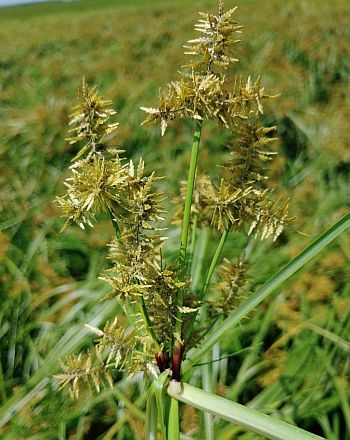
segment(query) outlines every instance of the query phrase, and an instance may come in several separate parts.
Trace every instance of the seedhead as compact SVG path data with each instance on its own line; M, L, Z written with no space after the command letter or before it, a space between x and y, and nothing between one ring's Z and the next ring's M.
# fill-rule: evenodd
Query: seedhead
M83 383L92 384L98 389L100 375L102 383L112 382L110 368L127 370L130 375L140 370L147 371L153 359L160 373L169 369L174 380L180 380L182 362L189 348L200 342L202 326L196 327L199 307L208 308L214 320L231 313L247 292L245 288L247 265L242 256L236 264L225 259L219 271L219 281L215 284L216 297L208 302L205 297L227 236L230 231L238 231L265 239L272 236L275 241L288 221L287 204L274 200L266 185L268 164L275 154L270 148L275 127L264 127L260 121L264 102L274 97L265 93L259 78L253 81L250 76L244 81L238 75L233 85L225 77L226 70L238 62L234 50L241 27L233 18L236 8L225 11L221 0L218 15L200 13L202 18L194 27L203 36L189 41L185 53L193 58L181 71L179 80L168 84L165 92L160 90L158 107L141 108L148 114L143 124L160 121L162 136L166 131L169 123L175 119L191 119L196 123L188 179L183 183L174 220L182 225L179 258L167 265L166 253L163 248L165 211L162 204L165 195L157 189L160 178L153 173L146 175L142 157L136 165L123 159L123 151L104 144L119 125L109 119L117 113L110 107L111 102L103 100L95 87L91 89L84 81L70 122L72 136L69 143L82 145L70 168L70 174L65 183L68 192L57 201L65 212L67 223L76 222L80 227L93 226L99 213L109 213L117 235L109 245L110 268L100 275L112 287L105 300L118 300L127 311L128 322L125 328L120 327L116 319L112 325L107 324L103 330L90 327L100 340L88 356L69 357L64 367L64 374L57 377L62 385L70 384L74 398L79 396ZM218 168L218 174L213 178L201 171L197 173L197 159L199 153L201 130L206 120L216 121L219 126L228 130L232 138L228 145L229 159ZM203 285L199 285L198 277L192 280L195 246L188 246L188 237L194 244L202 231L208 228L223 234Z

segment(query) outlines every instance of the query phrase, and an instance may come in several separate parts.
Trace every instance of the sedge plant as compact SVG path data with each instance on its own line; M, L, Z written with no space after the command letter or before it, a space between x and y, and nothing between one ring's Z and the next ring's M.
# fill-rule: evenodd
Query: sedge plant
M238 62L234 52L242 27L234 20L235 8L225 10L221 0L217 15L203 13L195 28L201 35L186 44L185 49L190 61L182 67L179 79L168 84L165 91L160 90L158 106L142 109L147 115L143 124L160 122L161 135L165 135L169 124L176 119L193 120L194 132L187 179L182 185L173 222L180 224L178 256L174 261L167 261L164 245L167 233L164 220L169 217L164 207L165 195L159 190L162 177L145 173L144 159L126 161L125 152L107 142L119 125L112 121L115 114L110 101L105 101L95 88L83 83L77 104L70 119L71 130L70 143L79 147L70 167L70 176L65 180L66 194L57 199L65 213L66 225L75 222L82 228L93 226L102 212L109 215L116 235L109 245L110 267L100 275L111 287L104 300L120 302L127 319L117 317L102 328L88 326L99 340L88 352L69 357L62 361L63 372L56 377L62 387L68 386L73 398L80 398L86 388L98 391L105 385L114 386L116 371L125 371L130 376L142 371L148 379L149 390L146 414L146 439L155 439L160 432L164 439L180 439L179 416L179 400L272 439L315 439L320 437L187 384L194 367L219 340L230 329L349 225L349 216L345 217L252 295L246 298L247 263L243 255L236 261L222 260L222 252L229 233L254 234L257 239L277 239L290 219L287 204L275 199L267 184L267 168L276 153L271 148L276 127L265 127L261 121L265 101L275 97L265 93L259 78L253 80L250 76L244 80L237 75L234 82L228 80L227 72ZM201 144L201 132L209 120L229 133L228 158L217 170L217 174L211 177L197 167ZM207 251L208 235L216 236L220 235L211 263L205 268L203 261ZM208 297L209 288L217 293ZM212 431L208 418L207 431Z

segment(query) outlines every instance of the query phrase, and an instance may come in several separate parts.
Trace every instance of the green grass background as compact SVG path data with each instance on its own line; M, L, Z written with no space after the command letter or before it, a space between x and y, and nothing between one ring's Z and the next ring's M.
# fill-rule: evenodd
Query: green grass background
M156 105L159 87L177 78L177 71L184 62L182 44L194 36L193 27L198 11L217 11L216 1L170 1L148 0L112 1L85 0L75 3L53 3L0 9L0 419L0 437L4 439L142 439L143 415L133 405L144 411L144 383L138 376L127 383L121 374L117 388L72 403L64 391L58 391L52 376L59 371L59 359L91 344L93 339L83 324L100 325L118 310L118 304L98 302L108 288L97 278L105 264L106 246L113 234L107 219L85 233L74 226L59 234L64 219L52 200L64 191L63 180L67 175L67 167L76 150L66 143L68 116L83 76L90 84L97 84L102 94L113 101L120 124L115 142L136 159L142 154L148 168L168 177L163 189L168 193L168 206L187 170L192 127L190 123L175 124L163 139L158 127L139 127L144 115L137 107ZM251 292L349 208L350 140L349 25L350 4L345 0L321 1L277 1L241 0L236 16L244 28L234 75L261 77L267 93L281 95L266 108L264 121L278 126L280 155L271 167L271 186L277 186L276 192L290 198L290 212L297 219L276 243L260 243L237 236L232 237L225 250L225 256L234 258L248 245ZM253 314L215 349L214 360L249 346L248 351L213 364L210 369L216 392L310 430L331 440L350 439L349 371L350 289L349 271L350 237L345 233L320 257ZM209 124L204 129L200 168L214 175L225 153L223 146L228 134ZM184 407L182 417L182 429L194 438L204 438L202 415ZM215 421L215 440L262 438L220 421ZM169 239L169 255L176 240ZM217 239L214 235L209 262Z

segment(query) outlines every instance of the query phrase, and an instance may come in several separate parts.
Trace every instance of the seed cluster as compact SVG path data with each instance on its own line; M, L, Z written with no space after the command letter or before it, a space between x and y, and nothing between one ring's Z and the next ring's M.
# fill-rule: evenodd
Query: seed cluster
M143 158L136 164L124 160L122 150L107 146L106 142L119 124L109 120L115 114L110 102L102 99L95 88L89 88L84 81L77 104L70 120L72 136L69 143L82 145L70 168L71 175L65 181L67 193L57 201L65 212L66 224L76 222L80 227L93 226L99 213L109 213L117 235L109 246L109 259L112 265L100 276L112 287L105 300L118 299L128 312L129 325L122 328L116 321L102 329L89 327L99 338L98 344L85 356L70 357L63 366L64 374L57 376L61 386L70 385L73 397L78 397L86 384L99 390L100 384L112 382L110 368L126 368L130 375L141 369L146 370L154 358L160 371L170 368L175 379L179 381L185 349L199 342L201 331L195 325L198 308L204 304L210 305L210 315L227 316L236 306L245 289L247 267L242 257L237 264L225 260L218 271L219 280L215 286L218 295L208 302L204 301L205 289L199 294L190 277L190 262L193 258L182 246L187 244L187 232L181 235L181 247L179 259L169 265L163 257L164 230L162 223L166 214L162 206L164 195L156 189L160 178L153 173L145 175ZM263 102L272 97L265 94L259 78L255 81L238 79L233 86L226 80L225 71L238 61L231 52L238 41L234 38L242 29L233 18L236 8L225 11L220 0L218 16L200 13L202 18L194 29L204 35L187 43L185 52L194 58L183 70L180 80L169 84L165 93L161 91L157 108L142 108L148 115L144 123L159 121L163 136L170 121L179 118L191 118L200 126L207 120L213 120L231 132L232 140L228 145L229 158L214 179L208 175L193 171L192 204L186 208L192 215L192 243L200 229L210 227L226 234L229 230L244 231L264 239L272 236L275 241L288 221L287 205L274 200L266 185L266 165L275 154L268 147L275 139L270 135L276 127L264 127L260 121L263 110ZM183 202L188 203L189 185L185 181L179 196L175 220L185 223ZM196 130L195 137L199 144L200 134Z

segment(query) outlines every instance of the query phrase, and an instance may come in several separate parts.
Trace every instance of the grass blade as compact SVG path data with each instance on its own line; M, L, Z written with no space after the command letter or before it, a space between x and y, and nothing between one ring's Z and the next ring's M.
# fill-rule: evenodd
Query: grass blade
M350 342L333 333L310 322L303 323L303 327L307 328L329 340L333 342L339 347L343 350L348 353L350 353Z
M165 370L153 384L157 408L158 413L158 417L160 429L163 439L166 440L167 436L166 431L166 419L165 402L166 392L165 394L166 387L169 381L169 372Z
M236 424L248 430L264 436L269 439L274 440L321 440L322 438L299 428L252 409L207 392L187 384L182 384L182 390L178 394L178 384L171 381L168 390L168 394L173 398L199 409L210 413L223 419Z
M157 422L158 418L156 401L154 389L151 388L148 398L147 402L146 411L146 419L145 436L146 440L156 440L158 435Z
M348 399L346 390L348 389L348 384L345 378L341 378L339 377L334 380L335 386L339 395L341 402L341 404L348 434L350 435L350 404Z
M0 408L0 428L10 420L17 412L21 410L24 406L31 398L40 394L45 388L53 374L55 374L59 368L59 359L71 353L80 346L88 334L88 330L80 324L76 324L70 328L50 351L46 357L44 363L29 380L26 385L22 387L12 396L6 400ZM90 325L97 326L111 315L111 304L105 303L96 310L93 317L86 317Z
M168 440L180 440L179 414L179 408L178 399L176 398L171 398L170 407L169 417L168 428Z

